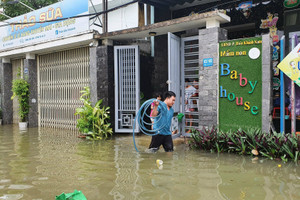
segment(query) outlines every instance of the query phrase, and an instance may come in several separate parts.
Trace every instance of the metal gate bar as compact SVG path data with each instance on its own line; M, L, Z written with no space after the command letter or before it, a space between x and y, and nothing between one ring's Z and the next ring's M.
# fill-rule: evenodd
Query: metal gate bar
M75 130L77 129L76 127L78 116L74 116L76 108L80 107L84 104L79 100L80 92L85 86L89 86L90 79L89 72L89 50L88 46L83 48L80 48L38 56L38 77L39 85L38 83L39 97L39 126L43 127L60 128Z
M185 123L183 124L184 128L183 135L185 136L189 136L192 130L199 128L199 98L197 94L199 93L199 63L199 39L197 35L192 37L182 38L182 42L181 46L182 50L182 65L183 69L182 86L182 91L184 91L184 95L182 97L182 108L184 112L185 116ZM189 94L187 88L189 87L193 87L193 95Z

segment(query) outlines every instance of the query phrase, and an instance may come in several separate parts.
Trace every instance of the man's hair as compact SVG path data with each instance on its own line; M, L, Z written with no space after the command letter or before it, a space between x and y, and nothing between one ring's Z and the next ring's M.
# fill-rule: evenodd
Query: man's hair
M164 99L169 98L173 96L176 97L176 94L175 93L171 91L168 91L164 93Z
M161 92L155 92L153 97L155 98L160 97L162 98L162 96Z

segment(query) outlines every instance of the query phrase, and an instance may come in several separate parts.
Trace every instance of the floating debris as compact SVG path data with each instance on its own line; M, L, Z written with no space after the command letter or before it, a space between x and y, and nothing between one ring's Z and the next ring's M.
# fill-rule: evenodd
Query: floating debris
M250 152L254 155L257 156L259 154L257 150L255 149L254 149Z
M156 162L158 169L161 169L159 170L163 169L163 161L159 159L157 159Z
M159 159L157 159L156 162L157 165L162 165L163 163L163 161Z

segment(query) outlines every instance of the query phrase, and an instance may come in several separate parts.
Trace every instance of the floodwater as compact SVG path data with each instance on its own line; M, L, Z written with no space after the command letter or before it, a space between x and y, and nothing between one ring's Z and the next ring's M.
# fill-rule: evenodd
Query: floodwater
M151 138L147 136L136 137L139 150L144 153L137 153L134 148L131 135L119 135L113 139L105 141L87 141L76 137L76 134L60 130L31 128L21 133L16 125L0 126L0 199L7 199L11 200L24 199L44 200L53 199L62 192L69 193L76 189L82 191L88 200L123 199L161 199L166 200L170 199L179 200L185 199L192 200L196 199L205 200L238 200L249 199L258 200L262 199L279 200L283 199L292 200L300 200L300 168L293 163L285 163L260 159L256 160L251 157L225 154L218 155L214 153L190 150L183 140L175 140L175 150L172 154L161 151L152 155L144 152L149 143ZM156 159L160 159L164 162L162 166L156 166Z

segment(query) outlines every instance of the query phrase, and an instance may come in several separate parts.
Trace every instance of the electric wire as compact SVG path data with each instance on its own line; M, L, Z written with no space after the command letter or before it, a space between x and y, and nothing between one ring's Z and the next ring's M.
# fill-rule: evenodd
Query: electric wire
M133 140L134 146L136 151L139 152L135 140L135 128L137 124L138 126L140 131L145 134L149 136L154 136L160 133L160 132L167 124L167 112L168 110L166 104L156 99L150 99L143 103L138 112L134 120L133 127ZM159 101L159 104L157 109L160 111L155 117L151 116L146 112L151 108L151 104L155 101ZM153 123L150 123L144 120L149 119L153 119Z

